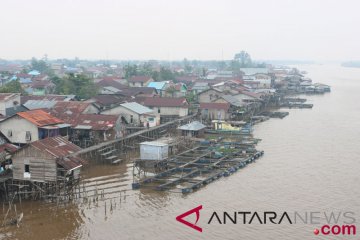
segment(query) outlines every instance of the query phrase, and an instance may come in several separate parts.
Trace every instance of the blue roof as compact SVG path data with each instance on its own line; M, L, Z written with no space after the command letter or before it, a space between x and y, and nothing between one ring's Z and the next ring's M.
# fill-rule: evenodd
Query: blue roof
M163 89L167 83L167 81L163 81L161 82L152 82L148 84L148 87L151 87L156 89L157 90L163 90Z
M32 83L32 80L29 78L20 78L19 81L21 84L25 84Z
M28 73L30 75L37 76L35 75L40 75L40 72L36 70L33 70Z

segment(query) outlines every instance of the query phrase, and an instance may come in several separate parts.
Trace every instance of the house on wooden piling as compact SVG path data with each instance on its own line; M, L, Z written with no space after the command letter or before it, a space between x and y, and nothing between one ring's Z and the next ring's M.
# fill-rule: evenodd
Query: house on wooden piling
M230 114L229 110L230 108L230 104L228 103L217 103L213 102L211 103L200 103L200 107L201 113L202 118L208 120L218 119L227 120L230 118Z
M166 122L167 120L171 120L175 119L179 117L188 116L189 104L185 98L174 98L162 97L158 97L156 98L146 98L144 101L144 105L154 110L155 114L159 114L161 119L161 122Z
M42 110L38 109L25 112L20 112L15 115L0 122L0 130L6 137L11 143L18 144L25 144L42 139L49 137L60 136L67 136L69 132L69 124L66 124L61 120L49 114Z
M50 182L75 180L79 178L80 169L86 161L76 156L70 156L74 153L82 149L81 148L70 142L64 137L54 137L40 140L31 143L15 152L12 158L13 166L12 168L14 180L26 180L43 183Z
M182 136L193 137L203 137L205 131L206 125L205 125L198 121L194 121L192 122L187 124L179 127L178 129L180 130Z
M160 124L160 120L159 115L155 114L153 110L138 103L134 102L127 102L106 110L102 111L101 114L108 115L114 115L118 116L120 115L125 122L126 123L130 125L137 126L146 127L148 122L149 123L149 127L153 127L158 125Z
M84 147L88 147L106 141L112 140L121 136L125 135L125 126L126 125L122 124L121 116L117 115L111 115L89 114L79 114L77 118L67 122L71 125L71 134L70 138L72 142L80 146Z

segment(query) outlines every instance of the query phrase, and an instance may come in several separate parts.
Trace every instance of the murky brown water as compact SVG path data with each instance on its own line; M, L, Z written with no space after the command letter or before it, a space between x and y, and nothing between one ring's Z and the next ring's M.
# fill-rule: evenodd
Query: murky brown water
M359 103L360 83L360 69L341 68L337 66L314 65L302 67L315 82L322 82L332 85L332 93L307 97L314 106L313 110L306 109L300 110L292 109L289 116L283 119L273 119L256 126L255 137L264 139L257 147L265 151L264 157L227 178L223 178L189 195L184 195L166 192L154 192L150 190L131 191L132 173L132 164L116 166L102 166L96 169L90 169L84 174L88 179L85 183L87 189L105 189L105 197L96 202L73 204L66 207L58 207L40 202L24 203L17 207L24 212L24 221L20 228L12 227L1 230L0 239L135 239L255 239L360 239L360 224L356 237L332 237L322 238L313 234L314 226L302 224L293 225L285 224L278 225L206 224L213 211L344 211L356 211L357 221L360 222L360 107ZM198 224L204 229L202 234L175 221L175 216L201 204L204 206Z

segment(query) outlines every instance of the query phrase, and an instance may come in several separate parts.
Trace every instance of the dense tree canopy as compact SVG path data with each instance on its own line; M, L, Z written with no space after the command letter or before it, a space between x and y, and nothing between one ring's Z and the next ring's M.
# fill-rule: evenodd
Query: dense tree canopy
M3 93L25 93L21 86L20 82L17 80L13 80L15 81L12 81L1 87L0 88L0 92Z
M97 93L97 88L93 81L85 75L79 74L81 75L70 74L62 78L53 78L52 80L56 86L56 90L58 94L73 94L77 96L81 99L87 99L92 97L96 95Z
M235 60L239 62L240 63L240 67L250 67L252 66L252 62L250 54L245 51L241 51L240 53L235 54L234 59Z

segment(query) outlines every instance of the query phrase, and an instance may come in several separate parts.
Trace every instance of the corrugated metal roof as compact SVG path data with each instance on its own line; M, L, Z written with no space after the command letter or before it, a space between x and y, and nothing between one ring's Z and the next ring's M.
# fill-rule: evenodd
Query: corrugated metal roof
M25 112L18 112L17 115L35 124L40 127L42 126L51 125L62 123L63 123L63 121L49 114L42 110L38 109L39 110L32 110Z
M177 98L161 97L157 97L155 98L147 98L145 99L144 104L145 106L156 107L187 107L188 105L188 103L186 99L184 98Z
M147 76L134 76L130 78L129 81L132 82L145 82L151 79L151 77Z
M38 149L38 150L46 152L53 156L57 159L57 163L63 167L67 170L82 166L85 162L84 160L78 157L68 156L71 154L81 150L81 148L70 142L64 137L54 137L52 138L47 138L30 143L30 147L31 146Z
M103 130L107 130L115 127L116 123L117 120L119 116L113 115L90 114L89 114L80 114L77 118L72 121L72 125L77 127L74 128L82 129Z
M31 110L35 109L39 109L44 108L49 109L53 107L56 103L58 101L52 100L29 100L24 104L23 104L25 107Z
M0 98L1 102L3 100L7 100L11 98L16 97L20 95L20 93L0 93Z
M142 105L135 102L127 102L129 103L124 103L119 105L122 106L138 114L153 113L153 110L147 107Z
M198 131L202 129L206 128L206 125L203 124L198 121L194 121L192 122L187 124L179 127L178 129L182 130L193 131Z
M230 106L230 104L228 103L200 103L200 108L203 109L219 109L228 110Z
M145 145L156 146L160 146L160 147L164 146L168 146L168 144L162 142L152 141L148 141L140 143L140 145Z
M160 82L152 82L148 84L148 87L152 87L158 90L163 90L163 89L168 82L167 81L164 81Z
M223 99L232 105L239 107L243 106L244 104L243 105L242 101L238 100L238 99L231 95L226 95L222 96Z

